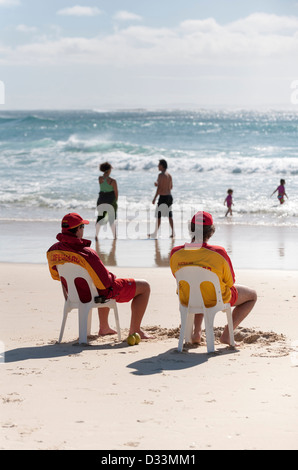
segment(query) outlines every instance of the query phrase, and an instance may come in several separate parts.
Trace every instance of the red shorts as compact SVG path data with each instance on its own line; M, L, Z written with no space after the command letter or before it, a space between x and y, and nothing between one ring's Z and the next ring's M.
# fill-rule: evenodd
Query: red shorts
M117 277L114 281L113 286L112 296L111 298L115 299L117 303L118 302L121 303L128 302L134 298L136 290L136 283L134 279L123 279L119 278L118 280Z
M229 302L231 306L234 306L238 298L238 292L235 286L232 286L230 290L231 290L231 297L230 302Z

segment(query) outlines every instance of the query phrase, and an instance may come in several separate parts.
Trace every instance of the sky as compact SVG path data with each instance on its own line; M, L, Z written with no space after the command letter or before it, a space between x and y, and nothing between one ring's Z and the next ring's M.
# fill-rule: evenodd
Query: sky
M286 108L298 106L298 0L50 0L0 0L0 109L66 109L181 108L253 108L257 107Z

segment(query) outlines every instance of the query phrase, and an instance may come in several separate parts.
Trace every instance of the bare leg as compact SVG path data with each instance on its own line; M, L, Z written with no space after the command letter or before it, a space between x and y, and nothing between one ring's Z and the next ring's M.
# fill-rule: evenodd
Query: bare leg
M97 242L98 238L98 237L100 229L100 224L98 223L96 223L96 227L95 225L96 231L95 239Z
M156 222L156 226L155 230L152 234L148 234L148 237L151 238L156 238L158 233L159 228L161 223L161 218L157 218Z
M174 236L174 229L173 218L171 217L169 217L169 222L172 232L170 236L170 238L173 238Z
M103 308L98 308L99 322L100 326L98 334L100 336L115 334L117 332L111 328L110 328L108 320L109 313L110 309L107 307Z
M194 330L192 336L192 343L194 344L198 344L201 342L202 328L203 314L196 314L194 318Z
M110 224L110 225L114 240L115 239L117 239L116 228L116 221L115 221Z
M131 320L129 333L132 334L138 332L142 339L150 339L150 336L146 335L141 329L141 324L148 302L150 294L150 286L147 281L143 280L136 280L136 291L134 299L132 300L131 309Z
M247 316L251 311L255 304L257 300L257 293L252 289L245 286L237 285L236 286L238 293L238 298L235 304L235 307L232 314L233 320L233 328L235 329ZM229 344L229 335L228 326L226 326L220 339L221 343Z

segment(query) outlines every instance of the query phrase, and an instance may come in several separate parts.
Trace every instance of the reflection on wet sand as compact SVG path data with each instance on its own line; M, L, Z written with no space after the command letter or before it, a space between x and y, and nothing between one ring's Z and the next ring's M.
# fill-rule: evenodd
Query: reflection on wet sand
M113 239L111 245L110 249L111 250L107 251L107 247L102 247L99 242L99 240L96 240L96 251L104 265L107 266L117 266L116 255L116 239Z
M137 240L131 241L115 239L111 240L106 240L97 240L95 244L96 251L105 266L131 266L169 267L169 263L171 251L175 244L174 239L166 240Z
M298 249L297 239L298 227L261 227L243 225L219 224L215 233L213 244L225 247L232 261L234 269L297 269ZM106 239L99 240L96 244L96 250L105 265L121 267L158 267L169 268L169 260L172 247L184 244L188 240L161 238L155 239L124 239L120 238L116 240Z
M170 245L167 249L166 253L164 254L161 253L161 245L160 240L156 239L155 242L155 264L160 267L169 267L170 254L174 246L174 240L172 237L170 241Z

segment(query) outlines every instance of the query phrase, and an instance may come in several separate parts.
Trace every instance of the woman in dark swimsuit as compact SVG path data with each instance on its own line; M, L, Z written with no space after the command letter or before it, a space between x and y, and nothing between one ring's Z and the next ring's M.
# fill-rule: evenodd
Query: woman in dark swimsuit
M101 164L99 168L103 173L103 175L99 177L100 190L97 202L97 207L98 215L96 223L96 236L95 238L97 241L99 232L101 225L107 224L108 220L113 234L114 239L116 239L116 227L117 211L118 189L116 180L110 177L110 174L112 170L112 166L107 162L106 163Z

